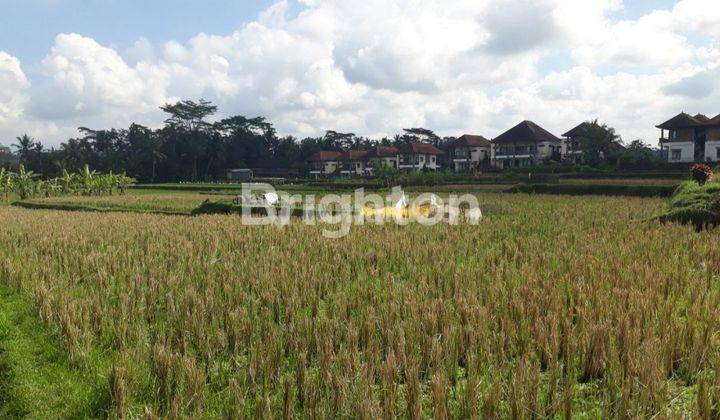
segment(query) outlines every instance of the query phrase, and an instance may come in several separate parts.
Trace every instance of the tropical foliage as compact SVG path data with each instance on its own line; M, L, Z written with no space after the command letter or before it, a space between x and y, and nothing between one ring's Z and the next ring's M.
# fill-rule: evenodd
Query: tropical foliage
M323 136L300 139L290 136L279 137L272 123L261 117L230 116L219 120L215 118L218 108L210 102L186 100L161 106L167 117L162 128L154 129L138 124L132 124L127 128L99 129L80 127L78 137L69 139L56 148L46 148L37 140L27 135L19 136L12 145L17 159L26 167L45 178L60 177L64 169L75 173L87 165L103 172L123 172L143 182L209 181L225 179L225 169L240 168L256 168L261 170L288 168L302 175L310 171L306 159L319 150L343 150L367 148L376 143L399 145L411 141L423 141L439 145L448 139L439 137L430 130L421 128L407 129L392 138L371 139L353 134L329 130Z
M697 163L692 166L691 173L692 179L698 183L698 184L703 185L712 179L713 173L712 169L709 165L702 163Z
M691 224L698 230L713 227L720 225L720 183L714 182L700 183L693 181L686 181L679 185L676 190L670 201L668 211L660 217L660 221L671 222L677 222L687 224Z
M60 195L84 195L88 196L111 195L115 193L124 194L127 187L136 181L123 173L119 174L101 174L92 170L86 165L79 171L75 173L70 173L65 169L59 177L45 180L40 179L40 176L32 171L27 171L24 165L20 164L17 172L12 172L0 167L0 191L5 202L10 200L10 194L16 193L22 200L39 196L50 197Z

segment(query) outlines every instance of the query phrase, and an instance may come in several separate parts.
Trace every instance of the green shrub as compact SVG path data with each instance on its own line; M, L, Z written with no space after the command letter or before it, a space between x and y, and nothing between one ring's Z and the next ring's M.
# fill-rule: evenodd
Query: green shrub
M713 227L720 225L720 183L708 183L700 185L692 181L687 181L679 185L672 197L670 201L668 212L658 218L664 222L676 222L686 224L692 224L697 230Z
M221 214L230 214L239 213L241 209L240 207L232 203L219 201L215 201L205 200L203 203L191 212L192 215L198 215Z

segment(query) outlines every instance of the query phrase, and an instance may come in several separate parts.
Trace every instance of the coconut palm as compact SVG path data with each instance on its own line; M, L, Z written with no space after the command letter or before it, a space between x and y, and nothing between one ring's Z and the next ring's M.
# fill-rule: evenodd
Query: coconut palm
M20 160L23 164L27 164L30 156L35 149L36 145L35 139L26 134L19 137L16 137L17 143L11 145L16 148Z

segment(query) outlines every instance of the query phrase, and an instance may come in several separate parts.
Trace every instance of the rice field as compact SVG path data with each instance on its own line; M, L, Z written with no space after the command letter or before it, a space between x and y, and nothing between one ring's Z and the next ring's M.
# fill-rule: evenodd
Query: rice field
M661 199L509 195L485 193L479 195L481 205L502 209L475 226L354 226L349 235L336 241L322 237L322 227L295 222L286 227L242 226L237 216L174 216L151 214L68 212L0 207L0 249L0 284L19 302L24 302L62 356L51 359L73 378L43 393L42 375L18 374L9 380L22 388L39 390L37 397L23 402L18 410L40 417L51 407L58 416L111 417L408 418L664 417L715 416L720 408L720 252L715 231L694 232L693 227L648 221L666 207Z

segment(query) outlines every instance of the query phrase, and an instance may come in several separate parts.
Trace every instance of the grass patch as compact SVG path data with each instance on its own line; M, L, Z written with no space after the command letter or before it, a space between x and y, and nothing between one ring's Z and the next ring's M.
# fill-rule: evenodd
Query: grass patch
M685 224L692 224L697 230L713 227L720 225L720 183L714 182L701 185L693 181L685 181L677 189L670 200L668 212L658 218L665 222L677 222Z
M0 287L0 418L78 418L97 417L101 412L98 386L80 372L73 369L61 344L45 327L37 317L33 302L3 284Z
M38 199L24 200L13 203L17 206L30 209L40 209L70 211L111 212L124 212L172 215L189 215L196 208L207 199L206 195L200 193L182 192L159 192L151 193L147 191L138 192L134 191L124 195L92 197L84 196L64 196Z

